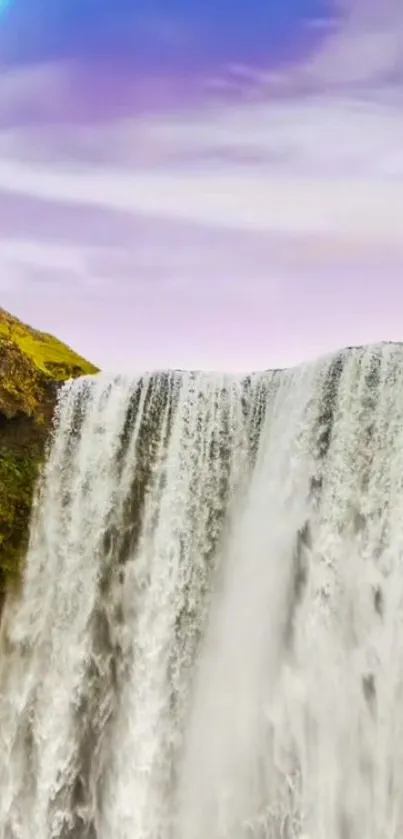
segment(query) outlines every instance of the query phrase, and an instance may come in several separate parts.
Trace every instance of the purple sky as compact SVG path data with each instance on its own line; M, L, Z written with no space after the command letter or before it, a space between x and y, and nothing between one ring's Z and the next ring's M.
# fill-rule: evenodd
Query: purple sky
M403 340L403 8L401 0L352 0L333 6L323 0L229 0L186 3L182 0L107 4L102 0L12 0L0 21L0 305L36 326L55 333L105 369L138 370L157 367L252 369L293 364L346 345L382 340Z

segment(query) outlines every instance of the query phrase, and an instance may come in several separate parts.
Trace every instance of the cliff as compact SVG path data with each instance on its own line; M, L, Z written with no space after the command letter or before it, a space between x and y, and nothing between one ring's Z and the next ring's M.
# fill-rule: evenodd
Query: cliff
M29 522L33 491L43 458L59 387L67 379L98 372L96 368L52 336L36 331L0 309L0 605L7 587L18 581L28 538Z

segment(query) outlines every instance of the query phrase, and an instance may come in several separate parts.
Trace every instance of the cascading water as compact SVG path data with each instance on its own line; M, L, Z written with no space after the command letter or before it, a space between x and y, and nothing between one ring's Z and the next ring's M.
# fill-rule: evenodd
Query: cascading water
M403 347L383 345L348 351L294 371L266 373L245 377L176 373L147 375L135 380L95 377L68 384L61 392L51 448L36 498L24 583L18 600L10 600L3 614L0 655L0 839L298 839L401 839L403 835L403 426Z

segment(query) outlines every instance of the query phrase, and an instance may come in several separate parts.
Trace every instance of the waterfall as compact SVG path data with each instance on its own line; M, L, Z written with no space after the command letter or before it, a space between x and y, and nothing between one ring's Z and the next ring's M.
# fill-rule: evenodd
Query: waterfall
M395 344L348 350L298 369L241 376L170 372L132 378L96 376L69 383L61 391L46 463L37 491L21 595L6 605L0 636L0 839L270 839L403 839L403 348Z

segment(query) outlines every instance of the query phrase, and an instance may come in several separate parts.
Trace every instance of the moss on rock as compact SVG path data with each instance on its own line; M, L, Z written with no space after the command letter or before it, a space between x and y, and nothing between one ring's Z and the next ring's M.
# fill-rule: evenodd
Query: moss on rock
M0 309L0 602L4 597L5 591L20 579L21 565L27 546L30 514L34 488L43 459L59 387L66 380L80 376L97 373L98 369L86 361L57 339L33 329Z

